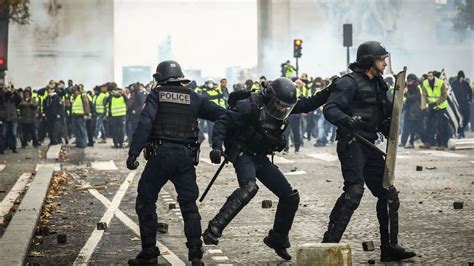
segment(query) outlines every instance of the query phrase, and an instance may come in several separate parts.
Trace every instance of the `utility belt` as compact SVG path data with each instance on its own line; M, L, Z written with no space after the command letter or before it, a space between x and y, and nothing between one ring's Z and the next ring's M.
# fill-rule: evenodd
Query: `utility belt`
M158 154L158 149L161 145L166 144L172 144L187 147L185 148L191 149L192 153L192 156L193 164L197 166L199 164L200 148L201 143L197 141L194 143L183 143L178 141L162 140L150 140L152 141L148 141L144 149L144 156L147 161Z

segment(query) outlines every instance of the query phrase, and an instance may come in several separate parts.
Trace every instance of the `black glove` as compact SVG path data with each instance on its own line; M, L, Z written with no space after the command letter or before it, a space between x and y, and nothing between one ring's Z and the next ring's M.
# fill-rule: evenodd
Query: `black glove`
M366 123L363 120L361 116L351 116L353 117L348 117L343 120L343 126L347 127L347 128L352 130L357 129L363 128L364 127Z
M431 103L428 104L430 105L428 105L430 109L434 109L437 105L437 103L435 102Z
M217 164L221 163L221 157L223 154L222 150L218 149L213 149L210 153L209 155L212 163Z
M130 170L134 170L138 168L139 164L140 163L136 160L137 158L138 157L131 155L129 155L127 160L126 163L128 169Z

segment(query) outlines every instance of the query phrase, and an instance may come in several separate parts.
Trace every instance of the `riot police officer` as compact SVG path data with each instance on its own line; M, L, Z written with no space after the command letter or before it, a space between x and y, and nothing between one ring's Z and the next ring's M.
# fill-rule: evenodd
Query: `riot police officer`
M314 110L326 102L329 93L329 89L309 98L303 98L297 101L295 84L287 78L279 78L269 84L259 93L246 91L238 92L243 94L247 93L249 97L244 97L233 105L229 96L229 110L215 122L212 149L210 156L212 163L219 163L223 154L222 144L225 144L225 158L233 163L237 175L239 186L227 199L225 203L218 213L210 222L203 235L204 243L217 245L224 229L231 221L256 194L258 190L256 182L257 178L279 198L274 224L268 235L264 240L265 244L276 251L279 256L286 260L292 259L286 250L290 245L288 236L300 199L298 191L293 188L279 169L266 156L282 150L286 147L286 139L283 133L288 124L288 118L290 114L306 113Z
M142 246L142 250L135 259L129 260L129 265L156 264L159 251L156 245L157 222L156 205L158 194L165 183L170 180L174 185L177 192L177 198L184 221L184 233L187 239L188 259L195 265L202 265L201 218L195 203L199 193L196 181L195 165L197 164L198 142L197 144L198 130L197 119L199 118L215 121L219 116L224 114L225 110L210 101L205 97L198 95L182 84L190 82L184 76L178 63L174 61L163 61L157 67L154 77L158 85L152 91L147 98L132 140L127 161L127 167L132 170L137 168L138 164L136 160L142 150L146 146L145 154L148 160L138 185L138 194L136 202L136 211L138 215Z
M376 210L380 227L381 249L381 261L399 260L412 257L417 254L407 251L398 244L398 216L399 202L398 193L395 187L383 188L383 181L385 162L383 156L352 137L354 131L373 143L378 137L378 131L388 136L392 104L387 97L388 86L381 77L387 64L385 60L390 55L381 43L374 41L370 41L361 44L357 51L357 60L349 66L352 72L338 79L334 84L334 90L324 108L324 115L327 120L338 127L337 136L338 140L337 147L338 156L341 163L342 174L344 179L344 191L337 201L331 213L328 228L324 235L323 242L330 243L335 243L339 242L353 213L359 205L364 191L364 183L378 200Z

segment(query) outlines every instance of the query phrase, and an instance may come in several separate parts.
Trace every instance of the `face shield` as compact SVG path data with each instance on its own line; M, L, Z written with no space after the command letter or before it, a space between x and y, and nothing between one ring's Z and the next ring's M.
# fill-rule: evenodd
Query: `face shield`
M267 114L276 119L281 120L288 118L288 117L296 104L297 103L291 104L289 104L281 101L277 98L274 95L267 103L265 106L265 110Z

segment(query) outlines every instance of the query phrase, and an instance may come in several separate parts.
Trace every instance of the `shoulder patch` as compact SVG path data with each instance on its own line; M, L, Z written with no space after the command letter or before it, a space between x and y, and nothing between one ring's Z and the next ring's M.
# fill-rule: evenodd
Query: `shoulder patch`
M160 91L158 96L159 100L159 102L164 102L181 104L190 105L191 103L190 94L180 93L176 92L164 91Z

